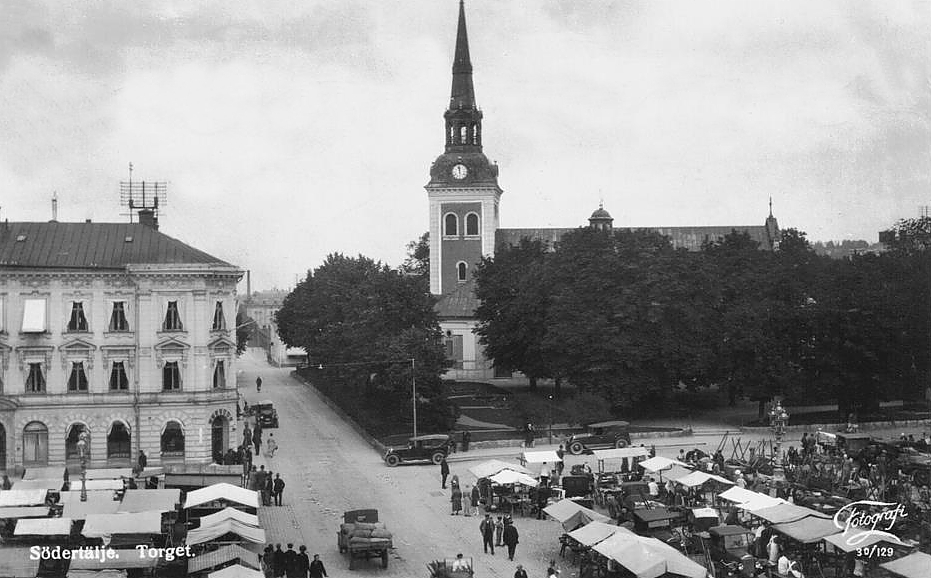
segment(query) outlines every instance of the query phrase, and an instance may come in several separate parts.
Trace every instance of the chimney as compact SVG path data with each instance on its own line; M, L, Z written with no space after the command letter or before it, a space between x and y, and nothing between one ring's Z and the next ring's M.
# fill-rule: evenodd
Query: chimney
M154 210L150 209L140 209L137 214L138 214L139 223L152 228L158 231L158 220L157 215Z
M247 300L251 298L251 271L247 269L246 274L246 294Z
M53 192L52 201L51 199L52 209L52 218L50 222L58 222L57 218L58 210L58 205L57 192Z

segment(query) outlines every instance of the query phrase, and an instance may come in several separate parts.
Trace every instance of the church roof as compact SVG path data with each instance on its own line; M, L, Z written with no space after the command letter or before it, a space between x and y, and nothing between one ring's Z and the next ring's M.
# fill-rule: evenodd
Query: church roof
M475 282L471 280L466 282L457 284L456 289L440 297L434 308L438 315L441 319L460 318L473 319L480 302L475 296Z
M469 50L464 9L464 3L460 0L457 35L453 67L453 77L449 110L476 108L472 78L472 67Z
M590 218L591 220L598 219L612 219L610 213L601 207L593 212Z
M232 267L232 265L160 232L150 226L137 223L108 223L16 222L0 223L0 267L9 268L123 269L129 264L196 264Z
M718 240L735 230L739 232L746 232L752 240L757 241L760 245L760 249L767 250L773 250L773 243L764 225L752 225L748 226L705 226L683 227L650 227L632 228L614 227L614 230L652 230L669 237L674 248L682 248L692 251L699 251L704 242ZM495 243L496 247L503 245L517 246L522 238L545 240L551 249L561 238L566 233L576 229L572 228L538 228L534 229L500 229L496 230Z

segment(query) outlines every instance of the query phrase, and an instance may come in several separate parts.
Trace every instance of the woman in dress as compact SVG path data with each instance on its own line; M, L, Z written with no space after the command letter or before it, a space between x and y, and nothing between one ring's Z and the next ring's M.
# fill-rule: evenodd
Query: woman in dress
M455 515L459 513L462 509L462 493L457 483L456 485L451 485L451 515Z
M266 447L265 452L266 457L270 458L274 457L276 451L278 447L277 443L273 436L273 434L269 434L268 439L265 444Z

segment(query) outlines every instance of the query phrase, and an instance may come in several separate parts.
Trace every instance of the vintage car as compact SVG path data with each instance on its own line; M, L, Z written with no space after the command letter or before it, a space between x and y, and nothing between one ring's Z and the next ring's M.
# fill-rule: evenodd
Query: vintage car
M707 530L710 537L710 546L709 551L714 561L741 561L749 555L749 549L755 538L753 532L747 528L737 525L720 525L711 527Z
M263 400L249 407L250 414L254 416L256 422L263 428L279 428L279 420L277 412L271 400Z
M447 456L454 443L449 435L443 434L430 434L410 438L408 446L399 448L389 447L386 452L384 458L385 463L390 467L396 466L403 462L427 461L437 465Z
M578 455L595 449L622 448L630 446L629 422L623 421L608 421L589 424L586 428L587 432L572 435L567 441L566 449L573 455Z

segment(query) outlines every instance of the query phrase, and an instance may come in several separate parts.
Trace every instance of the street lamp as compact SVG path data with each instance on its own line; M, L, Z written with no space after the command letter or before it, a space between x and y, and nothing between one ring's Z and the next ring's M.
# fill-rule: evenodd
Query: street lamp
M87 459L87 451L88 435L86 430L82 430L78 436L77 447L79 452L81 469L81 488L80 501L85 502L87 501L86 481Z
M552 426L553 426L552 419L552 411L553 395L549 395L548 398L549 401L548 406L548 444L552 445L553 441L553 437Z

